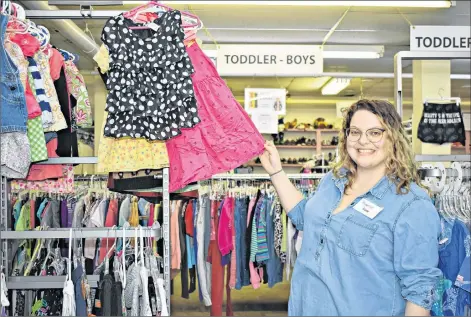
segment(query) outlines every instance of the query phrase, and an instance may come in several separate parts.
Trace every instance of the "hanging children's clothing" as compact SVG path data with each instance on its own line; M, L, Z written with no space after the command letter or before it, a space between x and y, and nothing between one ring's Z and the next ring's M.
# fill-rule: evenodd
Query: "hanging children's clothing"
M265 141L241 106L237 102L222 78L218 74L213 63L203 52L194 40L185 44L185 52L177 51L182 54L181 61L183 68L188 71L177 72L179 64L173 65L176 55L172 54L154 66L164 67L160 71L167 74L163 81L179 80L177 75L184 76L191 75L192 87L186 87L176 82L176 88L187 94L194 106L192 97L196 98L197 114L201 122L190 129L181 129L178 136L167 138L166 144L170 166L170 191L173 192L182 188L191 183L210 178L213 175L231 170L245 163L263 152ZM144 74L146 74L147 57L155 59L160 52L147 52L148 49L164 47L170 39L159 36L161 27L157 33L150 30L131 30L129 27L138 25L123 16L119 16L109 20L103 31L102 38L106 46L101 48L94 58L99 64L102 71L109 69L107 85L110 92L108 96L108 113L104 133L105 137L110 135L110 123L116 124L115 112L127 111L127 117L118 122L120 129L126 126L126 120L135 120L130 111L144 117L149 108L144 101L150 104L165 102L167 95L179 104L179 97L172 98L174 84L166 86L161 83L157 85L158 93L164 95L164 99L150 97L135 101L129 106L128 99L134 100L136 96L128 95L128 85L137 85L134 90L139 94L139 89L147 89L144 85L140 86L135 82L137 74L136 67L144 68ZM173 30L173 25L182 21L173 21L169 18L181 15L176 9L163 14L153 22L170 27L165 32L176 32L176 36L172 35L179 50L182 42L181 31ZM116 171L136 171L134 164L128 162L126 153L121 156L123 162ZM99 153L100 169L109 171L105 166L107 150L103 156L101 149ZM139 126L129 125L133 137L150 138L136 131ZM157 76L148 80L143 77L140 81L152 83L161 77ZM127 56L139 56L137 61L127 62ZM168 121L177 127L180 121L177 117ZM144 127L160 132L155 124ZM117 101L118 94L125 103ZM169 112L164 103L161 107ZM124 135L114 135L114 137L123 137ZM117 87L123 89L119 93ZM116 127L113 133L118 133ZM171 44L169 48L175 48ZM109 147L111 142L107 141Z
M25 91L20 79L18 69L12 61L3 44L6 39L6 32L9 16L0 14L0 40L2 44L0 51L0 90L2 101L2 110L0 113L0 143L1 148L0 153L1 175L12 178L23 178L27 175L30 162L30 154L28 137L26 133L27 129L27 118L28 118L26 106Z
M146 139L133 139L129 137L116 139L110 137L102 136L100 140L98 160L97 172L101 173L120 172L134 172L147 169L161 169L169 166L169 161L166 147L164 142L160 141L150 141ZM108 114L105 112L105 118L108 118ZM106 125L104 121L103 126Z
M471 297L470 288L471 236L466 224L457 219L452 220L441 218L442 228L445 228L441 246L439 252L440 257L438 266L443 273L443 278L441 279L436 291L438 299L432 307L432 315L437 316L466 316L466 307L471 307Z
M159 26L158 31L150 34L144 30L132 30L133 26L139 25L121 15L110 18L105 25L102 34L102 40L108 49L110 58L110 74L107 85L109 90L106 109L108 116L104 130L104 136L119 138L123 137L144 138L151 140L166 140L181 134L181 128L190 128L199 122L191 77L193 69L185 49L183 42L184 35L181 26L181 15L179 11L175 10L164 13L153 22Z
M232 93L218 73L213 63L204 53L195 41L186 48L196 72L192 76L196 99L198 104L198 113L202 122L192 129L183 130L181 135L176 138L167 141L167 146L170 163L170 191L175 191L192 182L208 179L213 175L231 170L249 161L263 152L265 141L256 128L246 112L235 99Z

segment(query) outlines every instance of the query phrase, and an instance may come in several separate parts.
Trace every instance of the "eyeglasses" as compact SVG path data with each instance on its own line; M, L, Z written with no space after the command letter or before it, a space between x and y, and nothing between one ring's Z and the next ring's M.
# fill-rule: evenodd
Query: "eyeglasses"
M377 143L381 141L382 140L385 129L375 128L370 128L372 129L368 129L365 133L367 137L368 140L372 143ZM363 134L364 133L360 130L355 128L347 128L346 131L347 140L352 142L356 142L360 140Z

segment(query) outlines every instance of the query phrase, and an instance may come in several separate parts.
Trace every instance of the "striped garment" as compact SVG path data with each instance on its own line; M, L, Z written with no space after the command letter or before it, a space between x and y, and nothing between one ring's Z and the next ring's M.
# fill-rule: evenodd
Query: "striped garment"
M262 196L258 201L256 206L254 207L252 219L252 230L251 235L250 256L250 262L255 262L257 253L258 253L257 225L257 221L260 209L260 207L263 201L263 200Z
M257 247L256 262L261 263L268 260L269 258L267 239L267 230L266 232L267 225L266 221L267 215L267 211L268 197L263 197L260 207L258 215L257 228L257 239L258 249Z
M44 83L41 75L38 68L38 64L36 62L31 56L27 58L29 64L28 68L29 82L33 92L40 106L42 113L42 118L43 128L47 128L53 124L53 119L51 107L44 87Z

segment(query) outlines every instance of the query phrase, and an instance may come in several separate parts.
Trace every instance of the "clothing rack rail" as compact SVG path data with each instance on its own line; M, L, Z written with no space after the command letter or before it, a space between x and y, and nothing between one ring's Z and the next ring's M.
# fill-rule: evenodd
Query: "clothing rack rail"
M73 239L94 238L114 238L122 233L123 229L119 228L92 228L94 229L86 228L52 228L45 230L17 231L3 231L1 235L1 239L9 240L30 239L68 239L70 235L70 229L73 229ZM143 227L142 232L143 237L151 237L159 239L161 238L161 228ZM130 227L125 229L126 231L133 232L135 228Z
M270 176L267 174L217 174L219 175L215 175L211 178L214 180L270 180ZM288 178L291 179L321 179L326 174L309 174L305 173L307 174L287 174Z
M469 155L416 155L415 157L415 161L418 162L470 162L471 160L471 156Z
M423 178L426 177L441 177L442 175L440 171L441 170L433 169L419 169L420 176ZM446 171L446 176L449 177L459 177L458 173L455 169L451 168L447 168ZM464 169L462 172L462 176L467 178L471 177L471 171L468 169Z
M19 289L24 289L26 285L30 285L31 278L36 278L40 280L38 288L63 288L64 284L63 279L45 284L48 280L47 277L21 277L11 280L13 277L9 276L11 271L10 265L14 255L10 253L10 241L16 239L59 238L68 238L70 233L70 228L66 228L65 232L60 230L28 231L19 232L15 231L9 231L10 225L10 217L8 213L8 199L10 191L7 178L2 176L0 186L1 191L0 196L1 200L0 205L0 242L1 246L0 253L0 271L5 270L7 288L14 289L17 284ZM162 175L158 177L162 179L162 196L163 224L161 229L151 228L146 228L143 233L149 236L163 238L163 264L164 272L163 276L166 293L167 306L170 314L170 215L169 168L162 168ZM60 158L51 158L45 161L39 164L98 164L98 157L62 157ZM74 230L76 238L82 237L93 238L113 238L115 234L110 232L112 228L102 228L104 229L84 230Z
M66 276L17 276L15 277L10 277L7 281L7 288L10 290L21 290L28 289L26 290L45 289L63 289ZM91 288L97 288L100 280L100 275L87 275L87 279L89 284Z

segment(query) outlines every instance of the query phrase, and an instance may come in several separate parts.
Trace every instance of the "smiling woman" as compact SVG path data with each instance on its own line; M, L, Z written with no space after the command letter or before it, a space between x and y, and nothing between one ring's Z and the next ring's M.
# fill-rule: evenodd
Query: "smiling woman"
M367 170L370 174L373 169L386 169L385 174L395 178L398 193L403 190L407 191L412 181L419 183L419 179L413 157L412 149L409 143L407 135L402 125L401 120L397 112L389 102L380 100L373 101L361 100L350 107L346 113L343 128L344 133L340 135L339 147L340 161L334 170L334 174L339 175L342 169L347 169L348 186L351 186L357 174Z
M270 175L284 209L289 210L288 216L297 229L303 231L303 243L293 271L289 304L289 316L388 315L427 316L435 299L436 287L442 274L438 267L438 240L440 232L440 223L438 214L426 192L417 185L417 172L412 159L412 151L398 114L388 101L360 100L349 107L345 116L339 144L340 161L333 171L325 176L312 196L306 200L290 182L282 169L277 150L272 144L266 144L266 151L261 158L262 164Z

